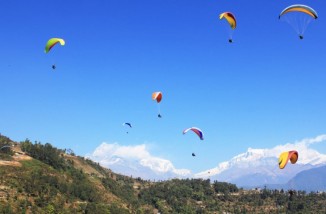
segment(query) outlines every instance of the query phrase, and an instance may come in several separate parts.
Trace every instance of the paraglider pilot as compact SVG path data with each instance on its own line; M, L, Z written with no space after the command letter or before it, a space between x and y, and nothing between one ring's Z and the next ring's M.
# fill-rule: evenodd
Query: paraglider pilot
M56 65L54 63L52 66L52 69L56 69Z

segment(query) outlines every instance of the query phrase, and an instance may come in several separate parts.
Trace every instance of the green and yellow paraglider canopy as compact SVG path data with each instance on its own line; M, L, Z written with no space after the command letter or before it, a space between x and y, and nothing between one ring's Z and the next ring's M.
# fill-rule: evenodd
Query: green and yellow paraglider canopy
M50 38L46 44L45 49L45 53L48 53L55 45L59 43L63 46L65 45L65 41L63 39L59 38L51 38L51 40Z

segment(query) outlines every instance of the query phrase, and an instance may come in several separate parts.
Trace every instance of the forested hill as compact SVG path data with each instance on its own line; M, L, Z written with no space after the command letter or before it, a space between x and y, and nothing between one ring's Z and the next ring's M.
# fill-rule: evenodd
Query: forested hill
M117 174L108 169L103 168L97 163L74 155L70 150L68 155L66 149L57 149L48 143L44 144L37 142L33 143L28 140L20 142L14 142L7 137L0 135L0 213L94 213L98 214L105 213L193 213L264 213L268 212L309 213L326 213L326 193L307 193L303 192L270 190L266 189L246 191L238 188L234 184L199 179L173 180L161 182L146 181L139 178L133 178Z

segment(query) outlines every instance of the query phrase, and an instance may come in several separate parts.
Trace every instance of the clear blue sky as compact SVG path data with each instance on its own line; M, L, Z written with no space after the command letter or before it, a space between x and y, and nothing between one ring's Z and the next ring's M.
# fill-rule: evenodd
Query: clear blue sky
M294 1L220 0L211 1L167 0L113 1L109 0L53 1L36 0L30 1L0 1L1 50L0 55L0 132L18 141L28 138L33 141L48 142L59 148L71 148L79 155L90 153L102 142L117 142L124 145L148 144L155 155L172 161L177 168L187 168L197 171L209 168L242 152L249 148L267 148L308 137L326 133L326 5L325 0L313 1L303 0L299 2L313 7L319 14L319 19L310 24L303 40L299 40L291 26L278 20L278 15L285 7L298 2ZM232 11L237 18L238 26L233 35L234 43L228 44L228 32L226 22L217 18L224 11ZM65 47L56 46L48 55L44 53L45 42L52 37L65 38ZM157 119L157 106L150 98L153 91L163 91L163 100L161 104L163 119ZM204 131L205 140L201 141L192 133L182 136L182 130L195 125ZM126 135L122 122L131 122L134 128ZM318 150L325 153L325 145L315 145ZM54 61L58 68L54 71L50 67ZM193 150L197 155L196 160L190 156Z

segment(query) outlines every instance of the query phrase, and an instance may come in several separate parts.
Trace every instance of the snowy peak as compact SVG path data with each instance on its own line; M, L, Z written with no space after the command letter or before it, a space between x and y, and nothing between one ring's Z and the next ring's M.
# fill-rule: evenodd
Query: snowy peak
M93 153L86 157L100 163L103 166L109 168L114 171L126 175L131 175L135 177L140 177L144 179L160 179L181 178L188 176L192 176L190 170L184 169L179 169L175 168L171 161L158 157L151 155L146 145L145 144L132 146L123 146L116 143L110 144L106 143L102 143L99 147L97 147Z
M146 179L151 179L162 180L174 178L209 178L212 180L224 181L234 183L239 186L255 186L267 184L284 184L294 177L298 173L304 170L312 169L326 164L326 156L311 148L312 144L326 142L326 135L321 135L314 138L309 138L293 143L288 143L284 145L279 145L272 148L248 148L246 152L237 155L228 161L220 163L214 168L206 170L193 175L189 169L177 169L170 160L158 157L152 155L145 144L130 146L124 146L117 143L107 144L109 143L103 143L97 148L87 157L99 163L103 166L107 167L118 173ZM284 169L280 170L278 166L278 157L283 151L297 150L299 154L299 158L296 164L289 163Z
M217 167L196 174L193 176L200 178L209 178L217 180L232 182L241 185L253 185L259 183L269 182L274 183L285 183L290 179L303 170L309 169L326 164L326 155L320 153L310 147L312 144L326 141L326 135L322 135L309 139L304 139L295 143L275 146L274 148L268 149L256 149L250 148L244 153L240 154L225 162L220 163ZM285 151L289 151L291 150L297 150L299 153L299 160L295 165L291 165L291 167L287 167L283 170L278 169L278 158L281 153Z

